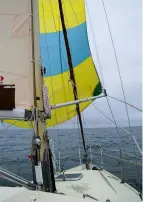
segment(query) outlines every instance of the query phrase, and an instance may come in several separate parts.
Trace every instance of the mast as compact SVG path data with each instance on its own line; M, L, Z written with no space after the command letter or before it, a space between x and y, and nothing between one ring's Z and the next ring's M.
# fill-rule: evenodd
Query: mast
M60 0L58 0L60 13L61 20L63 31L64 38L66 49L67 54L68 62L70 73L70 78L72 82L72 85L74 97L75 100L78 100L78 96L76 84L76 80L75 79L73 67L71 53L70 48L68 40L67 32L65 24L64 14L63 12L62 1ZM82 137L83 145L83 146L86 153L86 147L84 134L82 120L80 110L79 103L76 103L76 111L78 116L80 127Z
M41 69L40 45L40 39L39 34L40 30L39 25L39 17L38 0L31 0L31 5L33 17L32 21L33 23L33 43L34 55L33 53L34 58L33 65L34 63L35 83L35 94L34 98L36 98L36 106L35 113L34 115L37 120L36 127L36 133L34 141L36 143L36 150L35 148L34 153L32 156L32 161L34 165L35 176L37 185L40 185L43 191L48 191L52 192L56 191L55 185L54 174L53 170L52 161L49 145L46 127L46 122L47 121L43 120L42 113L44 112L43 99L43 93L42 89L43 83L43 77Z

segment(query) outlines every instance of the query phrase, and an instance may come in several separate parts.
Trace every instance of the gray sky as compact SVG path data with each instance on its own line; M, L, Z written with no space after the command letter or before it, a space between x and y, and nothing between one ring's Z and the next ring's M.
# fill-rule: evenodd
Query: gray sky
M142 109L141 92L142 88L141 71L141 0L104 0L105 5L115 46L119 64L126 97L126 101ZM123 96L118 72L114 54L110 36L104 11L103 9L102 0L85 0L87 5L87 20L89 40L92 54L99 74L100 76L100 71L98 62L97 58L96 49L98 50L103 75L105 83L105 87L108 94L123 100ZM85 110L83 114L86 125L84 126L100 126L104 125L106 126L111 123L105 118L92 106L90 106ZM122 125L126 125L127 115L126 117L125 105L114 100L110 99L110 103L116 118L118 120L118 124ZM105 98L101 99L97 100L93 103L107 115L112 118ZM128 108L131 121L132 119L132 124L136 124L140 123L141 119L141 112L135 110L129 107ZM95 46L93 38L92 30L93 30L96 42L96 48ZM74 122L74 120L67 122L66 126ZM90 27L92 22L92 28Z

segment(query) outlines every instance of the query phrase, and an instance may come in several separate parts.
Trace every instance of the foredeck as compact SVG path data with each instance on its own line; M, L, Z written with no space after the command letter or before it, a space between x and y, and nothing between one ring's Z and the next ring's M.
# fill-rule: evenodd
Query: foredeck
M74 173L82 173L83 177L79 180L75 181L66 181L56 182L57 190L67 195L71 196L75 196L83 199L83 195L87 198L91 198L98 201L103 201L105 202L109 200L111 202L140 202L141 200L137 191L127 184L125 183L121 183L121 180L110 173L104 170L83 170L80 166L66 171L65 174Z

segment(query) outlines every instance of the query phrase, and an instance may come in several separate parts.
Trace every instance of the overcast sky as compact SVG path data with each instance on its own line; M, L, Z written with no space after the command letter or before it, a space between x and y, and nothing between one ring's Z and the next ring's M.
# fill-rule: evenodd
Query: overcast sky
M117 55L122 78L126 97L126 101L140 108L142 108L141 92L142 88L141 71L141 8L141 0L104 0L105 5L112 34ZM105 15L103 8L102 0L86 0L87 16L87 20L89 40L92 54L99 74L100 76L100 70L97 58L96 50L98 50L103 75L105 83L105 87L108 94L123 100L123 94L121 89L121 85L118 72L110 36ZM95 126L102 125L108 125L111 123L92 106L89 106L85 111L83 115L87 127L90 124ZM110 99L110 103L118 123L123 125L127 124L127 118L125 109L125 105L114 100ZM112 118L106 99L102 97L102 99L97 100L93 103L107 115ZM131 121L135 125L141 122L141 112L138 111L129 107L128 108ZM93 39L93 31L94 33L94 38L96 42L96 46ZM68 125L74 121L72 120L65 125Z

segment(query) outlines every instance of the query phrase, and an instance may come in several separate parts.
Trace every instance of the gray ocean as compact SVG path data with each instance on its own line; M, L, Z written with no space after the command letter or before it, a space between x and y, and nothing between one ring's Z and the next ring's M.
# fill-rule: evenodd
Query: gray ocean
M100 167L101 166L100 145L103 145L103 164L104 168L110 172L118 177L121 177L121 166L119 161L113 157L120 157L120 149L122 149L122 158L128 160L123 163L123 172L124 180L139 191L141 190L141 183L142 177L141 173L142 168L141 166L142 162L141 160L141 156L136 146L133 142L130 134L120 129L120 136L117 132L116 128L86 128L85 133L86 145L91 145L91 149L90 156L94 164ZM32 130L9 129L4 131L0 130L0 166L28 179L32 181L31 165L30 161L28 157L30 153L30 145L33 133ZM59 149L61 156L61 167L67 169L80 164L79 153L79 146L83 147L82 146L82 140L78 129L49 129L48 132L50 137L52 138L53 146L56 157L57 162L59 161L58 159ZM136 139L140 146L142 141L142 129L139 125L135 127L132 127L132 131ZM0 186L16 186L16 185L3 179L0 176ZM83 155L82 147L80 150L81 156ZM132 161L136 163L129 163L129 161ZM136 158L132 156L132 155L136 155Z

